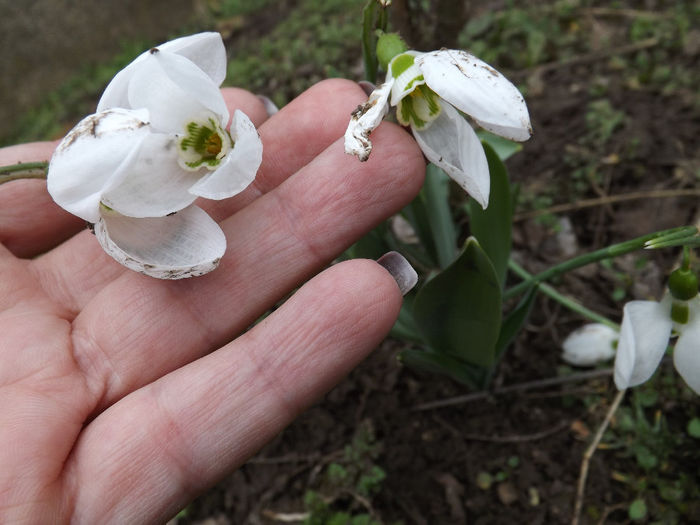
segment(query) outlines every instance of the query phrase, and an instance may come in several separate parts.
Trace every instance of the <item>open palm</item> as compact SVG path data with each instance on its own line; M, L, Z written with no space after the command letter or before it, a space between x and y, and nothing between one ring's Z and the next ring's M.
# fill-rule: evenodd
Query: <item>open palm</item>
M160 281L126 270L107 256L83 224L50 202L44 181L24 180L0 185L0 521L56 522L150 522L168 519L197 494L238 466L344 375L386 336L398 313L402 296L388 272L372 261L358 260L334 265L311 279L265 320L245 331L259 316L318 271L373 226L408 203L421 187L424 163L419 149L404 130L387 123L373 133L374 152L370 161L362 163L344 153L342 138L351 111L367 97L355 83L332 79L316 85L269 119L257 97L238 89L223 90L229 106L245 111L258 126L264 145L263 163L254 184L232 200L200 203L221 224L229 244L219 268L206 276L180 281ZM48 159L55 144L43 143L0 149L0 165Z

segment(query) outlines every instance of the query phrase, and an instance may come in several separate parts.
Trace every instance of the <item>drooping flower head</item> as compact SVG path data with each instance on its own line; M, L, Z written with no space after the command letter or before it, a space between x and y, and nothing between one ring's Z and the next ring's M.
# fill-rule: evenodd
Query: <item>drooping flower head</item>
M426 53L405 50L395 55L388 64L386 79L370 96L368 101L353 112L345 137L345 151L365 161L373 148L368 136L381 122L391 106L397 107L397 119L402 125L410 127L415 138L428 160L441 168L486 209L488 205L490 182L487 160L479 139L469 123L460 115L460 111L468 115L482 128L514 141L526 141L532 133L528 111L522 96L515 86L492 67L465 51L442 49Z
M173 279L200 275L214 269L225 251L226 239L215 221L193 203L197 198L224 199L239 193L253 181L262 158L262 144L254 126L246 114L236 110L229 128L230 114L219 88L226 75L226 52L219 33L202 33L168 42L142 54L116 75L104 91L95 113L82 120L60 143L50 162L48 173L48 191L59 205L92 224L98 240L107 253L127 267L154 277Z
M700 395L700 296L698 296L698 280L693 276L686 280L689 274L687 270L679 269L673 273L669 282L670 293L666 294L660 302L652 301L630 301L624 306L622 323L615 365L615 385L620 389L636 386L645 382L653 375L664 355L674 330L678 335L673 354L675 368L691 389ZM692 283L688 287L683 281Z

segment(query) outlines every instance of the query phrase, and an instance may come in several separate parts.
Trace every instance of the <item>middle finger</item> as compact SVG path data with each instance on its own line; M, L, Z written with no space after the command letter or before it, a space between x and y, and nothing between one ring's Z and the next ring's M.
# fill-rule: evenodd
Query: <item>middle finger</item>
M404 207L420 189L424 167L422 154L408 134L397 126L385 123L372 134L375 150L370 161L362 163L344 153L341 138L293 176L222 223L229 245L219 269L203 277L179 281L159 281L129 271L104 288L74 321L74 353L101 407L107 406L128 393L228 342L283 296L383 219Z
M264 144L263 161L253 184L242 193L233 198L220 201L200 200L196 202L217 221L223 220L279 184L310 161L343 134L348 122L350 113L366 96L356 83L340 79L322 81L305 92L260 126L259 131ZM123 273L123 268L106 254L89 232L84 231L50 252L32 262L31 267L50 296L60 304L76 314L105 286Z

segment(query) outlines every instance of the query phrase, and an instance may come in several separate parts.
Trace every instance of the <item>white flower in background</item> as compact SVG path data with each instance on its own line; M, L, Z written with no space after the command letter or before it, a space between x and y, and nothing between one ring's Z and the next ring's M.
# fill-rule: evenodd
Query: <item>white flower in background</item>
M203 274L215 269L226 248L225 236L215 221L192 203L199 197L220 200L236 195L253 181L262 158L262 143L251 120L241 111L235 112L228 131L229 112L219 88L226 75L226 52L219 33L202 33L171 41L142 54L113 78L99 102L96 113L83 119L60 143L50 162L48 173L48 190L55 201L66 210L93 224L97 239L108 254L127 267L158 278L175 279Z
M568 363L577 366L594 366L601 362L611 359L615 354L615 347L619 337L619 333L609 326L599 323L594 323L582 326L570 334L564 341L562 345L563 350L562 359Z
M700 395L700 297L696 296L688 301L678 301L667 294L660 302L650 301L631 301L624 306L622 323L615 364L615 382L618 389L623 389L644 383L652 376L664 355L674 328L679 335L675 346L673 355L675 368L691 389ZM674 308L684 310L682 322L674 322Z
M490 182L487 160L480 141L473 129L457 110L469 115L476 123L485 129L510 140L526 141L532 133L527 107L519 90L497 71L484 62L464 51L443 49L426 53L408 51L398 54L389 62L386 81L371 94L368 101L354 111L345 135L345 151L356 156L362 161L367 160L372 148L369 135L381 122L391 106L397 106L397 118L402 125L411 127L414 136L428 160L441 168L476 200L484 209L488 205Z

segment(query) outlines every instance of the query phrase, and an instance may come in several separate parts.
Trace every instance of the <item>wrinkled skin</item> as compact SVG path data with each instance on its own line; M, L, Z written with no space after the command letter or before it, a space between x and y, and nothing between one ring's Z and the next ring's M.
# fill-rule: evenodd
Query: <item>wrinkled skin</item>
M269 119L258 97L237 89L223 90L231 111L242 108L258 126L264 145L263 164L256 180L245 192L227 201L199 203L223 226L229 245L219 268L207 276L175 282L157 280L128 271L106 255L82 222L57 207L47 195L44 180L13 181L0 186L0 472L0 522L139 523L165 521L199 493L236 468L346 374L382 340L394 322L401 304L400 290L386 270L372 261L358 260L337 264L314 275L369 229L408 203L420 188L424 171L423 156L407 132L387 122L373 133L374 155L365 164L344 153L342 136L352 110L366 98L361 88L349 81L331 80L319 83ZM38 143L0 149L0 165L48 159L56 143ZM311 276L310 280L263 322L244 332L256 318Z

